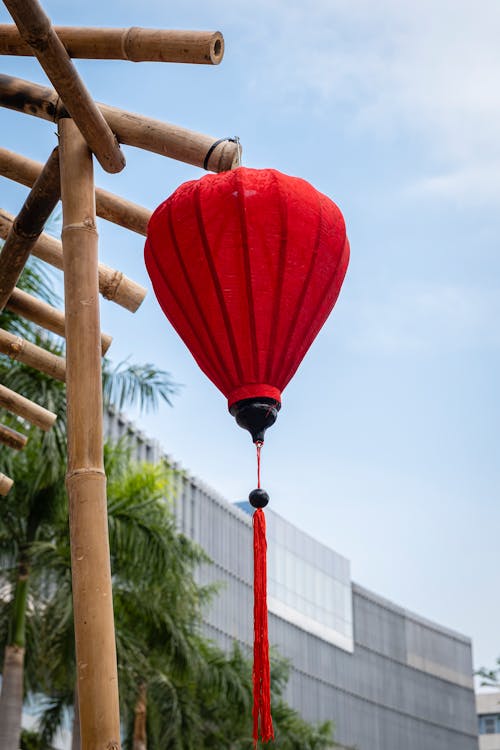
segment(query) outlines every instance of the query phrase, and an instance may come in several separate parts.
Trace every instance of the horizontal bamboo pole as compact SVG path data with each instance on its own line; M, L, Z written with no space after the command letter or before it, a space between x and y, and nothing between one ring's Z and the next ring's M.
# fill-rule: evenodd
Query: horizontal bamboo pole
M146 208L100 188L96 188L96 208L98 216L130 230L145 236L147 231L147 227L152 211ZM34 184L43 166L40 162L33 160L4 148L0 148L0 174L10 179L30 187Z
M44 373L62 382L65 382L66 364L64 358L54 354L20 337L18 337L0 328L0 353L4 354L15 360L19 361Z
M240 165L240 144L224 140L215 147L205 168L205 158L217 139L184 128L102 104L98 104L100 111L121 143L139 148L216 172L227 171ZM53 122L67 114L55 90L24 80L0 74L0 105L10 109L39 117Z
M38 325L64 338L65 338L65 318L64 313L43 301L34 297L20 289L15 288L6 305L6 309ZM104 355L111 345L112 337L106 334L101 333L101 352Z
M19 213L12 224L4 245L0 252L0 311L3 309L15 286L29 257L31 251L47 220L57 204L60 196L59 156L57 147L51 154L47 162L40 171Z
M12 487L13 485L13 480L8 477L2 473L0 473L0 496L6 496Z
M20 450L25 447L27 440L26 436L11 428L5 425L0 424L0 443L5 445L16 450Z
M62 43L54 30L48 17L37 0L3 0L24 40L28 44L74 120L87 143L104 169L112 173L120 172L125 167L125 159L115 136L87 90Z
M224 41L221 32L153 29L135 27L127 28L94 28L54 26L54 30L64 46L70 57L84 59L117 59L135 62L149 61L179 63L208 64L216 65L221 62L224 52ZM14 25L0 25L0 55L32 56L33 50L23 39Z
M100 188L96 188L95 192L96 198L96 210L99 217L142 235L146 236L148 223L153 211L140 205Z
M136 311L141 304L147 291L141 286L127 277L121 272L115 270L103 264L98 265L99 288L103 297L118 304L132 312ZM43 233L39 238L32 250L32 254L47 263L61 270L63 269L63 254L61 242L47 234ZM0 237L5 238L7 235L14 217L5 210L0 208Z
M30 422L45 431L48 431L53 425L57 418L56 414L35 403L12 390L0 384L0 406L12 413Z

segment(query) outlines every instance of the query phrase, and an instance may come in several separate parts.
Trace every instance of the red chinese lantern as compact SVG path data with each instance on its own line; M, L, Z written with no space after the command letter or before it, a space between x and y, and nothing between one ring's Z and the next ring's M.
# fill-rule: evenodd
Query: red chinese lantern
M237 169L183 184L156 209L149 223L145 251L146 264L158 300L165 314L188 347L201 369L228 399L228 407L240 426L250 431L259 455L266 429L274 423L281 405L281 395L335 304L348 266L349 248L343 217L334 203L303 180L272 170ZM255 594L254 695L254 742L259 729L264 742L274 737L270 715L266 590L265 521L262 509L270 499L263 489L259 487L250 494L250 502L257 509L254 515Z

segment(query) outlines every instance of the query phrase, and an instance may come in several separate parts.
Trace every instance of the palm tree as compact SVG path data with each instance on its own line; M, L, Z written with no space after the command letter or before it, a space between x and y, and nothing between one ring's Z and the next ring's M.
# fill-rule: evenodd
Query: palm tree
M146 688L158 683L159 675L186 676L198 658L194 636L202 605L210 590L196 585L192 571L205 557L199 548L176 531L174 517L166 502L172 470L163 465L132 465L122 447L108 447L105 453L108 481L108 510L117 649L122 715L131 717L145 715ZM40 633L45 645L43 655L37 664L38 681L37 688L46 695L48 704L42 723L42 738L49 742L62 719L65 708L75 705L75 670L71 592L70 557L66 526L62 523L52 541L38 544L33 552L37 560L47 570L46 598L42 603L43 616ZM135 728L136 746L141 742L138 717ZM73 746L78 748L77 725L75 721Z
M12 463L11 471L16 480L13 488L2 503L0 526L0 544L4 565L3 582L6 589L7 608L10 619L5 651L0 702L0 749L18 748L22 712L23 692L24 659L27 643L27 623L30 600L30 589L34 575L31 551L32 543L48 538L62 506L64 495L64 473L61 465L58 477L54 461L48 469L40 464L40 457L44 455L41 438L33 434L25 449Z
M11 623L6 637L0 701L0 750L10 750L19 746L24 676L24 658L26 646L26 617L32 573L31 549L34 543L50 537L54 516L66 503L63 487L66 444L66 422L65 385L18 362L13 363L4 356L0 356L0 382L56 413L58 418L53 429L42 435L9 415L4 421L29 434L28 448L16 456L0 447L0 468L15 479L15 486L0 508L0 546L8 571L1 581L6 591ZM103 367L104 400L115 397L120 405L138 403L141 408L156 407L160 398L168 402L176 389L169 374L149 364L139 365L123 363L114 369L108 360ZM5 310L0 315L0 326L34 342L57 354L62 354L62 348L51 335ZM20 279L19 287L55 305L57 300L50 278L36 259L31 259Z

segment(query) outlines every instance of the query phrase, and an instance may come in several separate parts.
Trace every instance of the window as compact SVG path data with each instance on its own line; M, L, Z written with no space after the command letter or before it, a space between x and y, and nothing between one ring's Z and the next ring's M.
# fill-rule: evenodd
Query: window
M496 726L495 716L491 716L493 717L487 716L489 717L485 717L485 734L495 734Z
M488 714L479 716L479 734L483 735L486 734L495 734L500 733L500 714Z

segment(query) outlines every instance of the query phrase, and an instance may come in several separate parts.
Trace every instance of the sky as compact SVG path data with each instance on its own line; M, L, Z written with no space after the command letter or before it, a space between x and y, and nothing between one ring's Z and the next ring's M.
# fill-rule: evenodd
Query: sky
M94 99L219 137L239 135L245 167L271 167L306 179L336 202L345 216L351 247L351 264L335 309L284 394L282 412L267 438L263 454L263 480L275 511L350 559L353 580L413 611L472 637L475 667L492 666L500 651L499 545L500 511L499 495L500 233L500 6L496 0L422 0L418 3L398 0L322 0L184 1L176 6L155 0L72 3L48 0L43 4L53 21L61 25L140 26L221 30L227 47L220 67L79 60L75 62ZM155 363L181 384L172 409L165 405L155 414L129 416L184 466L231 501L243 500L255 484L255 454L249 437L228 414L225 399L204 376L159 309L143 265L143 238L100 220L100 259L149 287L148 297L135 315L107 302L102 303L102 329L114 336L111 359ZM202 170L125 146L127 169L115 176L96 168L96 184L153 210L182 182L202 176ZM55 125L4 109L0 122L2 146L44 162L56 142ZM3 72L45 84L48 80L33 59L4 58ZM28 191L0 177L2 207L16 213ZM0 23L11 21L2 6Z

